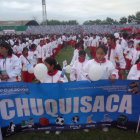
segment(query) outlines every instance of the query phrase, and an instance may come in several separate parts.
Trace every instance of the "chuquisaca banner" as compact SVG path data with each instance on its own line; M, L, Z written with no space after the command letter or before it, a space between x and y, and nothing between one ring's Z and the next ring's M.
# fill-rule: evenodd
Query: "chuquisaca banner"
M140 92L139 81L116 80L112 85L109 80L99 80L101 81L92 82L86 81L65 83L47 84L11 83L0 83L0 125L3 137L8 136L19 133L32 131L59 130L63 130L86 129L104 127L116 127L121 128L127 130L131 129L138 130L139 126L140 102Z

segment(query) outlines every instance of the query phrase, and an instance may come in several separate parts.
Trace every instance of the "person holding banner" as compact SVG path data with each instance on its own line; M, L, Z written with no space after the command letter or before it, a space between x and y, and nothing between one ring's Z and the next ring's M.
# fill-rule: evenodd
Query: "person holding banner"
M116 69L115 68L111 61L107 60L105 57L107 53L108 48L104 45L100 45L100 46L96 48L96 57L94 59L87 61L89 62L85 65L84 70L85 72L89 73L90 67L90 66L95 65L95 69L96 69L96 65L100 65L102 67L103 71L103 77L102 75L101 79L110 79L111 84L112 83L116 80L114 79L118 79L118 70ZM103 127L103 131L106 131L104 132L108 131L108 129L106 126L104 129ZM83 130L86 132L88 132L88 129ZM87 76L89 79L90 80L91 80L88 76L87 74Z
M44 83L59 83L68 82L68 81L67 77L63 74L62 75L61 67L54 58L50 57L47 57L44 61L44 63L46 66L48 70L48 73L47 73L45 78L41 81L39 82ZM60 131L56 131L55 134L58 135L62 132ZM48 134L51 132L49 131L44 132L47 134Z
M10 45L11 44L7 44L9 43L3 41L3 42L0 43L0 81L3 82L19 82L20 80L21 64L20 60L19 59L16 55L13 54L13 51Z
M44 61L44 63L46 66L48 70L48 72L42 81L39 82L44 83L59 83L68 82L68 80L66 76L64 75L62 75L62 71L60 70L62 70L60 65L56 63L58 62L53 58L51 57L47 57Z
M102 66L103 72L104 72L102 78L100 79L110 79L111 83L113 83L115 79L118 79L118 70L116 69L115 68L112 62L106 59L105 57L107 53L108 48L106 46L102 45L100 45L100 46L96 48L96 55L95 59L89 60L87 64L84 68L85 72L88 73L89 73L89 68L93 65L98 65ZM95 68L96 70L96 67Z

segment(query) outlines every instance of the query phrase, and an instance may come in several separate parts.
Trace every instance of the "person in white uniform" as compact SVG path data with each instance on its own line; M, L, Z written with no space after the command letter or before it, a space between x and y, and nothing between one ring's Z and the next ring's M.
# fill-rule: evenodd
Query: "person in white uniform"
M117 68L119 71L119 79L123 79L124 69L125 71L126 64L123 54L123 50L121 46L122 45L117 44L115 38L115 36L113 35L108 35L107 39L108 47L109 47L108 52L106 56L106 58L112 62L116 69Z
M93 65L95 64L98 65L102 66L104 74L103 75L101 79L110 79L112 84L112 81L113 83L115 79L118 79L118 71L115 67L111 61L106 59L105 56L107 54L107 50L108 50L106 46L102 45L100 45L96 50L96 55L95 59L89 60L87 64L85 65L84 70L86 73L89 73L89 68Z
M140 80L140 55L138 59L135 64L135 65L132 66L127 77L128 80Z
M84 50L80 50L82 51L79 51L79 56L78 60L75 61L72 68L70 75L70 80L73 81L80 81L87 80L86 75L88 74L86 73L85 73L83 69L86 64L87 64L88 60L84 58L86 58L86 52Z
M68 82L68 80L66 76L64 75L62 75L62 71L60 70L62 70L59 64L57 64L56 60L54 58L48 57L44 60L44 63L46 66L48 70L48 74L47 72L46 75L43 80L39 81L42 83L59 83ZM58 135L62 132L60 131L56 131L55 134ZM49 131L44 132L47 134L48 134L51 132Z
M11 45L6 42L5 43L4 41L0 43L0 81L3 82L16 82L20 81L21 65L21 63L19 59L16 55L13 54L13 49L12 51Z

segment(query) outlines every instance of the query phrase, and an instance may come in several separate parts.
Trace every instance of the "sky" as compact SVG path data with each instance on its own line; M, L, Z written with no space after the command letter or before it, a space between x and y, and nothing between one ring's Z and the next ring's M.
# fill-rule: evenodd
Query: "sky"
M50 19L63 20L76 20L80 23L82 23L87 20L93 20L100 19L102 20L107 18L105 17L110 17L114 19L119 20L121 16L126 16L134 14L135 15L137 11L140 11L140 0L46 0L47 18L47 19L52 20ZM42 21L42 0L0 0L0 20L30 20L35 19L40 22Z

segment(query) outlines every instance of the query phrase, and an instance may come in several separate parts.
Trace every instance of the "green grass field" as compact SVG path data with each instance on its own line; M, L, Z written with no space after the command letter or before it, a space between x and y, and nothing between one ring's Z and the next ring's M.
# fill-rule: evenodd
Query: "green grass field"
M104 132L100 129L89 130L91 131L87 133L82 130L68 131L64 131L58 136L53 133L55 132L53 132L48 135L47 136L44 132L40 132L26 133L17 135L5 138L3 139L6 140L48 140L46 139L51 140L140 140L140 131L137 135L135 132L130 131L126 131L115 128L111 128L110 127L109 132ZM73 49L69 46L68 45L67 49L62 49L56 58L59 64L62 66L62 62L65 60L67 60L68 64L69 64L73 55ZM89 50L87 49L86 51L90 57L89 53Z
M12 136L8 138L4 138L4 140L140 140L140 133L136 134L133 132L129 132L113 128L112 128L108 131L110 132L104 132L100 129L91 130L91 131L87 133L82 130L68 131L64 131L59 135L58 136L53 132L48 135L47 135L43 132L41 132L27 133L14 136Z

